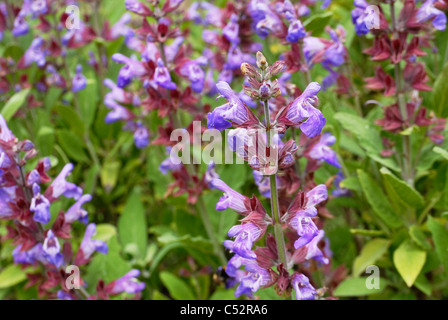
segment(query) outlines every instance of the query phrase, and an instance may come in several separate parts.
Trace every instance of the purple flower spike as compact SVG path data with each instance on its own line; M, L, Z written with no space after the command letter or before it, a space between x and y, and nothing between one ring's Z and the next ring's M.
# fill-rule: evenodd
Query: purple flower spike
M434 4L438 0L426 0L423 4L419 9L416 16L417 22L421 23L432 19L432 23L435 29L442 31L446 29L447 19L445 13L435 8Z
M294 289L296 292L296 300L314 300L317 293L314 287L311 285L309 280L305 275L301 274L297 274L293 276L292 285Z
M240 284L235 292L235 297L239 297L243 294L250 296L259 289L259 288L268 284L272 281L270 273L265 269L260 267L254 263L250 263L245 266L245 269L249 272L246 276L242 278Z
M78 92L84 89L85 89L86 85L87 85L87 81L86 77L82 74L82 66L80 65L78 65L76 70L76 74L72 82L72 92Z
M44 255L48 262L54 265L59 268L61 265L63 261L63 256L60 251L61 249L58 239L53 233L51 229L47 231L47 234L43 244L43 249Z
M136 278L140 275L140 271L136 269L133 269L121 278L111 283L110 286L111 287L110 292L112 294L119 294L125 292L130 294L134 294L142 291L145 287L145 283L138 282Z
M74 184L66 181L67 176L70 174L73 169L73 164L69 163L70 164L66 164L58 176L54 180L51 185L49 189L51 189L51 197L55 199L62 195L68 198L73 198L77 201L82 194L82 189Z
M342 168L338 161L336 153L332 150L329 146L334 144L336 142L336 138L329 133L330 132L325 132L321 137L319 141L313 146L308 155L313 159L322 160L338 168Z
M34 196L31 201L30 207L30 211L35 213L34 214L33 219L38 222L43 223L41 224L46 224L50 221L51 217L51 215L49 209L50 205L50 201L41 194L40 193L40 187L37 183L33 184L33 192Z
M225 210L225 209L229 208L233 209L239 213L243 213L247 211L246 203L249 199L231 188L220 179L213 179L211 182L212 187L224 192L224 194L219 200L216 206L216 210L221 211Z
M155 83L160 86L169 90L175 90L177 86L176 85L175 83L171 81L171 77L169 71L164 65L163 61L159 58L157 61L157 66L155 70L154 79Z
M65 216L65 220L67 223L71 223L77 220L82 221L80 222L87 223L88 221L88 212L84 209L82 207L85 203L89 202L92 200L92 196L88 194L86 194L79 198L77 202L74 204L66 211Z
M85 260L89 259L92 254L96 251L105 254L108 252L108 248L105 242L101 241L102 240L92 239L92 238L96 233L96 226L93 222L87 226L84 237L82 241L80 246L80 250L82 250L83 257Z
M229 231L228 234L229 237L235 237L234 241L225 240L224 244L228 249L234 252L240 256L244 258L251 259L256 259L256 254L251 251L254 242L258 240L262 234L262 230L253 223L245 223L245 224L233 226Z

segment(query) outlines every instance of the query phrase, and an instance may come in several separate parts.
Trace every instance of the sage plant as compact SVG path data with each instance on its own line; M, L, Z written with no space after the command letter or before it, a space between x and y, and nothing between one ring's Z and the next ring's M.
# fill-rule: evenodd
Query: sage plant
M227 263L226 272L232 279L229 283L239 283L234 295L251 295L262 288L274 285L278 294L288 296L294 288L296 299L313 299L322 295L311 283L309 278L299 271L298 265L312 259L321 264L328 264L329 260L319 246L325 232L316 226L318 211L317 207L327 200L327 187L323 185L315 185L312 180L300 185L301 189L294 197L278 197L278 177L282 175L282 171L294 166L297 148L295 140L280 143L281 137L286 135L289 128L298 127L309 139L320 135L326 121L321 112L316 108L318 100L317 95L320 90L320 85L314 82L310 83L305 91L296 99L273 114L269 107L270 100L280 95L278 80L273 78L286 69L285 61L277 61L270 66L262 53L258 51L256 67L245 62L241 66L242 73L247 77L248 86L244 86L244 91L255 101L260 101L264 107L264 121L259 120L251 110L225 82L218 82L217 89L229 102L213 110L208 116L208 127L223 130L232 126L236 128L233 133L237 140L234 149L261 177L269 180L269 194L265 194L270 198L270 215L266 210L260 200L255 196L251 198L237 192L220 179L211 180L212 186L224 193L216 206L216 210L233 209L242 216L241 224L230 228L228 235L235 240L228 240L224 242L225 247L235 254ZM266 247L255 247L256 242L263 239ZM239 270L243 265L245 271ZM287 233L288 229L295 233Z

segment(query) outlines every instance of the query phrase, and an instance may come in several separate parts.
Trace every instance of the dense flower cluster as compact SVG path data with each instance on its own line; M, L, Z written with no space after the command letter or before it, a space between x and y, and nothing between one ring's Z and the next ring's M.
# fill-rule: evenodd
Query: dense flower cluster
M51 168L50 158L45 158L37 162L34 168L27 170L27 163L35 158L37 153L32 142L28 140L19 141L8 128L5 119L0 115L0 206L1 210L0 218L15 223L7 225L8 231L3 240L12 239L16 247L12 253L15 263L34 266L42 265L45 271L40 273L39 268L34 269L35 273L29 273L30 285L38 285L39 295L48 297L83 298L96 298L96 296L85 296L67 287L65 282L70 274L66 274L65 267L71 265L79 267L88 263L95 251L105 254L108 249L106 243L94 238L97 226L93 223L88 224L88 213L82 206L92 199L91 195L83 193L82 188L66 180L73 169L73 164L67 163L55 179L51 179L47 173ZM134 286L135 290L130 290L124 286L117 284L128 281L128 275L107 286L102 297L123 292L136 293L142 290L144 285ZM78 221L87 225L83 239L74 255L71 239L71 226ZM62 196L68 199L73 199L74 203L66 211L52 212L52 204L60 200Z
M269 66L264 56L258 51L257 56L257 67L244 62L241 67L249 85L243 88L252 99L261 101L265 107L265 123L261 122L251 110L232 90L226 82L219 82L217 86L220 93L228 99L228 103L213 110L208 117L208 126L222 130L231 126L238 127L230 134L237 140L232 149L254 169L254 176L262 194L271 199L271 217L266 211L259 199L254 196L250 198L237 192L220 179L211 180L212 186L224 193L215 207L218 211L230 208L242 215L241 224L231 228L227 234L235 240L228 240L223 243L234 255L227 264L226 272L231 278L230 284L239 283L234 295L251 295L259 289L275 285L278 293L282 294L294 288L297 299L314 299L317 292L306 275L296 272L290 275L288 270L295 265L311 259L327 265L329 260L318 246L325 233L316 226L318 211L316 207L327 200L327 188L324 184L316 186L312 180L297 185L290 193L294 193L299 185L301 189L293 198L282 193L279 198L278 193L287 182L282 182L282 172L289 170L285 176L296 176L294 168L298 148L294 140L283 143L278 133L284 135L288 127L298 127L305 136L318 139L308 149L308 157L312 160L324 160L339 167L334 152L327 147L333 143L335 138L327 133L320 135L326 120L315 106L320 85L312 82L303 93L288 105L275 113L271 113L269 106L270 100L280 95L278 80L273 78L285 69L287 65L281 60ZM287 241L293 241L293 246L285 242L283 233L288 228L296 232L288 235ZM255 243L264 238L267 246L254 248ZM274 228L275 238L268 230L269 225ZM255 147L256 152L251 152L251 147ZM272 131L277 132L272 138ZM239 270L243 265L245 271ZM278 273L272 269L277 268Z

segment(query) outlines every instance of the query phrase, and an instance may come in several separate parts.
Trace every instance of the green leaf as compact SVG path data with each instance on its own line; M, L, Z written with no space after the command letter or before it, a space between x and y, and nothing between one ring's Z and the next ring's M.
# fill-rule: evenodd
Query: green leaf
M374 239L368 242L363 248L359 256L355 260L353 266L353 276L357 276L361 275L365 271L367 267L374 264L387 250L390 244L390 240L383 239L377 238L379 239Z
M445 274L448 275L448 233L447 228L429 215L427 223L428 229L431 231L437 255L439 258L443 266L444 266Z
M81 137L85 131L84 124L81 120L78 115L73 108L68 106L62 105L58 105L54 107L54 109L59 115L63 121L70 129L72 131Z
M13 45L9 45L5 50L2 55L3 58L12 58L17 63L23 57L24 53L24 51L20 46L12 44Z
M380 171L383 177L386 189L388 193L392 199L397 200L403 205L412 208L422 208L424 205L424 200L421 194L402 180L398 178L388 169L383 167Z
M381 293L387 285L386 281L380 278L379 281L379 289L371 288L370 290L367 286L369 279L368 277L356 277L354 278L348 278L343 281L336 289L333 294L337 297L349 297L364 296Z
M108 283L118 279L124 275L131 270L131 266L121 257L120 252L121 248L116 236L112 236L108 242L108 254L95 253L94 257L90 263L87 268L87 273L85 277L86 282L90 284L89 289L95 290L96 285L100 279Z
M160 273L160 279L167 289L172 297L176 300L195 300L196 298L193 293L190 287L183 281L174 275L165 271Z
M30 89L26 89L18 92L13 95L6 103L2 109L1 113L3 117L4 117L6 121L9 121L24 103L30 91Z
M445 158L447 161L448 159L448 151L437 146L433 148L433 151L439 154Z
M325 28L328 24L331 19L332 15L332 13L323 13L325 14L320 14L314 15L309 19L304 22L305 29L309 32L314 36L319 36L323 32Z
M84 144L82 140L74 133L68 130L58 130L56 134L58 139L58 141L62 148L67 154L71 158L79 162L88 162L89 160L87 155L84 149Z
M427 254L426 255L426 251L423 250L414 245L410 240L405 240L394 252L393 257L393 261L396 268L408 287L412 286L423 267L425 263Z
M340 122L344 129L348 130L352 135L356 137L360 144L364 149L369 157L386 167L398 172L401 170L393 158L384 158L380 155L383 144L379 133L368 120L350 113L339 112L335 114L334 118Z
M358 177L363 190L368 202L372 208L379 218L391 228L397 228L402 225L402 221L399 216L397 216L387 198L384 194L378 183L371 178L368 174L363 171L359 169L358 171Z
M234 290L230 289L231 290L227 290L219 288L212 294L209 300L235 300Z
M430 248L432 248L428 241L427 242L426 237L421 228L416 225L412 225L409 230L409 234L412 240L423 249L427 251L432 249Z
M114 225L103 223L105 224L98 224L96 230L96 235L93 237L96 239L106 242L106 243L117 234L117 231L115 226Z
M144 258L146 253L147 241L147 226L145 210L141 201L140 191L138 189L134 189L127 201L126 205L118 222L118 230L120 242L124 248L129 245L133 244L137 246L139 258Z
M448 107L447 109L448 103L448 63L445 63L443 68L436 80L434 84L434 88L432 96L433 98L433 104L432 108L435 112L438 117L446 118L448 115Z
M345 188L350 190L358 192L362 192L362 188L357 177L349 177L341 181L340 186L341 188Z
M102 167L100 173L101 182L102 186L106 189L104 190L109 193L116 185L120 171L121 166L121 162L119 161L107 161Z
M12 264L6 267L0 271L0 289L2 289L14 286L27 279L26 274L26 270L22 270L20 266Z

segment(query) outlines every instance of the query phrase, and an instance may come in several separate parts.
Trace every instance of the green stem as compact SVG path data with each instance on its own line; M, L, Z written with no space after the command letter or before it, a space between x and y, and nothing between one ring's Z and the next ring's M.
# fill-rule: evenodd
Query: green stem
M289 268L288 267L284 237L282 226L280 219L279 204L278 197L277 184L276 180L277 174L272 174L274 175L270 175L270 189L271 195L270 199L271 205L271 213L273 222L274 230L274 234L276 242L278 254L280 260L283 264L285 268ZM268 101L263 101L265 114L267 135L267 148L270 144L269 129L270 131L270 115L269 110Z
M403 76L399 62L395 66L395 72L396 94L397 101L402 118L404 122L408 122L408 116L406 103L406 99L404 93ZM403 179L407 181L410 186L414 186L414 172L412 166L411 143L409 135L403 135L403 146L404 166L402 174ZM396 27L396 20L395 15L394 0L390 1L391 17L393 32L394 37L398 37L398 33Z

